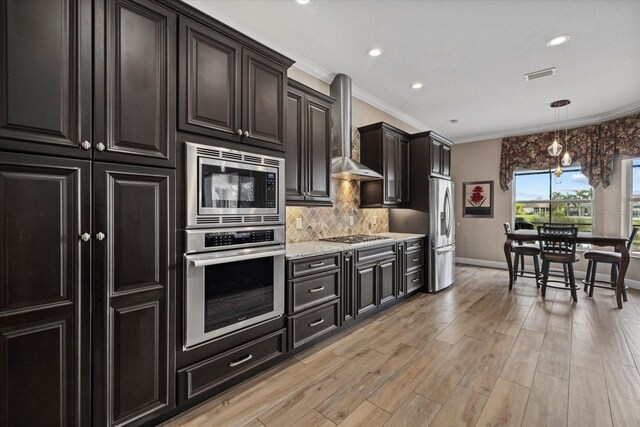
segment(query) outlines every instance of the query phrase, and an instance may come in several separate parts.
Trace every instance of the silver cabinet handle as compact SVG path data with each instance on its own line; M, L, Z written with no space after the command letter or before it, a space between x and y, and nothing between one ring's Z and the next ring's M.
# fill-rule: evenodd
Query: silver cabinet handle
M238 128L237 133L239 136L242 136L242 131L243 130L239 129Z
M80 236L81 240L85 242L89 241L91 237L90 234L85 232Z
M319 267L324 265L326 263L322 262L316 262L318 263L313 263L309 264L309 268Z
M247 137L249 136L249 132L248 131L244 131L244 136Z
M96 144L96 149L101 152L105 150L106 147L105 146L103 143L100 143Z
M311 327L313 327L321 324L324 323L324 319L322 318L318 320L309 324L308 326Z
M419 278L415 278L410 282L414 283L419 281Z
M249 354L249 355L245 357L242 359L232 362L230 362L228 366L230 367L234 367L242 364L247 362L253 358L252 354Z
M412 243L411 246L414 247L412 246L417 246L421 243L418 242L414 242L416 243Z
M410 261L415 262L419 261L419 258L414 258Z
M309 293L315 293L320 291L324 289L324 286L320 286L320 287L312 289L309 290Z
M104 240L105 236L106 237L104 233L100 232L96 234L96 239L100 241Z
M91 143L88 141L86 140L81 143L81 148L85 150L89 150L91 147Z

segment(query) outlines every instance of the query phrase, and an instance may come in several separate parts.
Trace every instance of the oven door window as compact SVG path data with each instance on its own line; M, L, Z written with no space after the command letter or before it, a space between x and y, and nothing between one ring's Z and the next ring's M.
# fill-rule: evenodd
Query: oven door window
M201 207L207 209L262 209L275 207L275 188L276 174L273 172L204 163L201 167L200 179L201 193Z
M229 325L274 311L274 257L266 257L249 260L219 264L204 267L205 303L205 332L213 331Z

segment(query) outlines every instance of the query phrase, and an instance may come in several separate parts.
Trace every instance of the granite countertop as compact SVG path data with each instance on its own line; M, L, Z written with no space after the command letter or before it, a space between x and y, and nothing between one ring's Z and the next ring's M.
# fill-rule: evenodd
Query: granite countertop
M317 241L311 241L286 244L286 258L289 260L302 258L345 251L347 250L382 245L387 244L392 241L403 241L418 238L425 237L425 234L397 233L379 233L373 235L388 237L387 239L351 244Z

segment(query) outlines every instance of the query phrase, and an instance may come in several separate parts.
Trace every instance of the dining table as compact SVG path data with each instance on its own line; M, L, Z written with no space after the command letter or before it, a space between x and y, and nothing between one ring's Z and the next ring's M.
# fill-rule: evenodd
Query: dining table
M615 290L616 300L618 309L623 309L622 298L622 291L625 285L625 278L630 259L629 251L626 244L630 238L626 236L588 232L578 232L576 242L578 244L588 244L600 247L612 247L621 254L621 260ZM513 266L511 256L511 246L514 241L519 242L530 242L539 240L537 230L521 229L506 233L506 240L504 246L504 251L509 271L509 289L511 290L513 286Z

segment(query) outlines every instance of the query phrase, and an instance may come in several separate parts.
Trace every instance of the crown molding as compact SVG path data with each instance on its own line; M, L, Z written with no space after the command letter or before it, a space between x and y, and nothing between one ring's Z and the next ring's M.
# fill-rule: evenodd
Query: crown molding
M550 122L544 124L501 131L479 134L470 137L458 138L454 138L455 143L459 144L464 143L484 141L486 140L516 136L520 136L551 131L555 130L555 122ZM598 124L610 120L625 116L633 113L640 112L640 102L632 104L597 115L570 120L566 123L568 128L574 128L584 126Z

